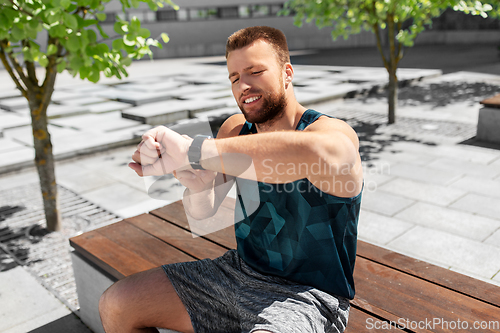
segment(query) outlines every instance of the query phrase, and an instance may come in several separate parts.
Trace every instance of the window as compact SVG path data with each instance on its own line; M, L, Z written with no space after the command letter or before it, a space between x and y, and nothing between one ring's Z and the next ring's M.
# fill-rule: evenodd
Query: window
M192 20L213 19L218 18L218 12L217 8L196 8L194 9L190 9L189 11L190 19Z
M180 21L185 21L189 19L189 14L188 10L184 9L179 9L177 12L177 19Z
M272 5L270 6L271 8L271 14L272 16L276 16L277 15L279 11L283 9L283 5Z
M242 5L244 6L239 6L239 17L244 18L246 18L250 16L250 10L249 6Z
M270 11L269 10L269 6L267 5L253 5L251 10L252 14L252 17L260 17L269 16Z
M157 11L156 13L158 22L159 21L173 21L177 20L177 11L173 10L161 10L163 11Z
M238 18L239 16L239 8L237 7L223 7L219 8L219 17L222 18Z

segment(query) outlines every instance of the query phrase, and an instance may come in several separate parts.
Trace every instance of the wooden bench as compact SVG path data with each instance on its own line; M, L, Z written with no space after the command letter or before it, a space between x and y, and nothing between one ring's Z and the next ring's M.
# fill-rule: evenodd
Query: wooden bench
M477 332L500 332L500 316L500 287L471 278L358 240L358 249L355 273L356 298L351 302L351 310L347 332L473 332L473 323L481 323L483 328ZM72 255L80 305L80 317L95 332L103 332L98 315L98 300L103 291L115 281L126 276L164 264L208 258L216 258L229 249L235 248L234 228L230 227L202 237L192 238L182 203L178 201L159 209L74 237L69 241L75 250ZM221 206L221 211L229 216L231 212L230 204ZM465 325L469 325L467 329L457 330Z

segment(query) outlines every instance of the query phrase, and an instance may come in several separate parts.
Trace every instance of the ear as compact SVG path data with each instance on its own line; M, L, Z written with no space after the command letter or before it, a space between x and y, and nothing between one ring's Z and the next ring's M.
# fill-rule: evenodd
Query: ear
M290 63L286 63L285 66L285 88L287 88L289 84L291 84L293 79L294 73L294 71L292 66Z

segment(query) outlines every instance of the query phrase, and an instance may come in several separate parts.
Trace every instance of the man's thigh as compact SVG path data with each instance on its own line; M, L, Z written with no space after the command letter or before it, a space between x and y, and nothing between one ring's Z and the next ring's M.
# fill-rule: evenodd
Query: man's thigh
M165 328L183 332L194 332L190 318L183 304L161 266L160 267L132 275L117 282L106 291L102 297L105 304L112 304L100 312L105 326L107 321L105 316L113 317L121 322L109 323L109 325L123 325L123 327L132 327L137 328L154 327ZM114 313L105 313L110 311Z

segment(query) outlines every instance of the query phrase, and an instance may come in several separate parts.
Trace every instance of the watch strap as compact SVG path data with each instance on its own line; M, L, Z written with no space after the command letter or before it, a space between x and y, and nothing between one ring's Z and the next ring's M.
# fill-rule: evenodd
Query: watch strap
M211 139L211 136L201 135L196 135L193 140L189 148L188 153L188 157L190 164L193 169L202 170L204 170L200 163L201 155L201 150L203 142L208 139Z

